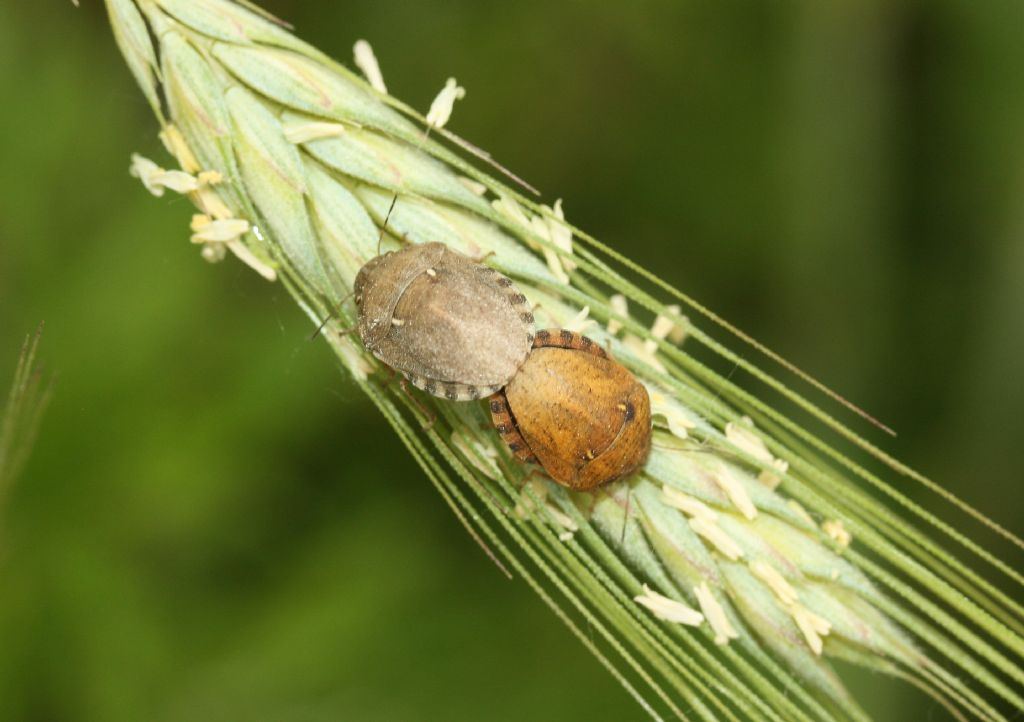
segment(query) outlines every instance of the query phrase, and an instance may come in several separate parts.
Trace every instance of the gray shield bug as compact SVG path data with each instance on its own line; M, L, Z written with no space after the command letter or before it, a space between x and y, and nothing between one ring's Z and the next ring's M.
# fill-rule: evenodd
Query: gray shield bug
M358 332L365 347L385 364L403 374L412 384L430 394L451 400L474 400L493 394L509 382L526 358L534 340L534 319L525 298L505 275L439 243L426 243L379 255L367 262L358 273L354 286L355 300L358 310Z

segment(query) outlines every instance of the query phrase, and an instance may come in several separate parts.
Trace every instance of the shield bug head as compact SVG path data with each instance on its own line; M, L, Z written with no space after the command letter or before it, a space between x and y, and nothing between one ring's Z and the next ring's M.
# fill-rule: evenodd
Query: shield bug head
M404 375L416 386L436 396L453 400L479 399L505 386L525 360L534 339L534 319L525 298L509 279L493 269L437 243L427 243L380 255L370 260L358 273L354 288L358 314L358 331L364 346L383 362Z
M644 386L623 366L607 356L604 350L584 336L565 330L555 330L537 332L532 352L505 389L490 398L491 419L509 447L520 460L540 464L556 482L576 490L587 490L631 474L645 462L651 445L651 417L649 396Z

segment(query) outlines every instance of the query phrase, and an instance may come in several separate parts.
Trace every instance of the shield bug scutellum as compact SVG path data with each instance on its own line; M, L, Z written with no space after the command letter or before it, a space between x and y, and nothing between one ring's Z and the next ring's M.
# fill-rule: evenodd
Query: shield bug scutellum
M567 330L554 329L537 332L532 351L505 389L488 399L492 421L511 451L523 462L540 464L553 480L573 490L588 490L632 474L645 463L651 444L651 416L649 396L644 386L624 367L588 338Z

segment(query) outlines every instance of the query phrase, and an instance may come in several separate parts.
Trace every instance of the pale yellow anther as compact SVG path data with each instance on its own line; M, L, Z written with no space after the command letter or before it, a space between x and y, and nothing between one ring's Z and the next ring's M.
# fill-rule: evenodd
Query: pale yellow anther
M826 520L822 525L822 530L832 539L843 548L848 547L852 541L852 536L845 528L841 520Z
M225 244L204 244L200 252L201 257L209 263L216 263L222 261L226 255L227 251Z
M673 322L664 316L658 315L651 327L651 334L655 339L660 340L665 339L672 328ZM657 344L653 341L649 341L652 345L652 352L657 348Z
M566 272L561 260L557 254L549 248L545 248L542 250L547 265L558 282L566 285L570 283L570 278Z
M475 468L489 478L495 479L500 476L500 471L495 461L497 453L492 446L481 443L475 439L467 440L460 432L453 432L451 439L452 443Z
M787 500L787 506L792 510L804 521L811 526L815 526L816 524L814 520L803 506L795 500Z
M694 517L689 520L689 524L692 530L712 544L717 550L727 558L733 561L740 559L743 555L743 551L739 544L714 522L702 517Z
M218 193L208 186L202 186L193 196L196 205L205 213L215 219L225 220L234 217L234 213L227 206Z
M675 345L681 345L687 336L688 319L682 315L680 306L676 305L670 305L665 307L673 322L672 327L668 334L668 340Z
M497 212L528 230L534 230L530 219L522 208L515 199L507 196L502 196L492 201L491 205ZM538 244L530 239L526 239L531 248L537 248Z
M703 614L709 623L715 636L714 640L716 644L721 645L727 644L731 639L735 639L740 636L729 620L723 608L712 593L706 582L702 582L699 586L695 586L693 590Z
M556 524L565 529L570 533L577 531L579 527L573 519L560 510L549 503L547 506L548 510Z
M727 440L739 449L756 459L772 466L777 472L762 470L758 476L758 480L764 485L772 489L776 488L781 482L780 474L785 474L788 470L788 462L773 456L762 439L753 430L753 422L749 417L743 416L739 423L733 422L726 424L725 433Z
M464 98L466 93L465 88L458 86L455 78L449 78L444 87L435 98L426 117L426 123L435 128L441 128L445 126L450 118L455 101Z
M248 222L242 219L234 219L212 220L204 214L195 214L192 219L191 227L194 232L191 237L192 243L227 243L237 240L248 231L250 227Z
M130 169L130 174L140 179L146 189L153 195L159 197L168 189L180 193L188 193L199 189L199 181L191 174L178 170L165 170L152 161L138 154L133 154Z
M541 246L541 250L545 258L546 263L549 269L559 282L564 284L568 284L570 280L566 272L561 259L557 253L549 247ZM529 219L529 228L536 235L547 241L551 241L550 229L544 218L538 216L534 216Z
M227 242L228 249L240 260L267 280L272 281L276 281L276 270L265 263L251 252L245 244L238 240Z
M634 598L634 601L650 610L656 617L665 621L677 623L689 626L698 626L704 621L704 617L701 613L685 604L672 599L652 590L644 583L642 594Z
M457 180L466 188L475 195L482 196L486 194L487 190L487 186L473 179L463 176L458 176Z
M490 203L495 210L546 241L551 241L551 231L544 219L539 216L529 216L515 200L506 196L502 197ZM569 283L569 278L557 253L531 239L526 239L527 245L533 249L540 250L544 255L544 259L555 278L560 283L565 284Z
M662 372L666 372L665 368L656 356L657 342L652 340L644 340L634 334L626 333L622 339L623 345L632 353L652 367ZM621 294L615 294L609 298L609 304L613 313L624 318L629 318L627 299ZM623 323L616 318L609 318L607 329L610 335L616 335L623 327Z
M286 140L296 145L310 142L321 139L341 136L347 132L346 127L340 123L317 121L291 123L284 125L283 132Z
M199 188L199 182L195 177L183 171L177 170L166 170L151 179L151 183L181 194L186 194L194 191Z
M749 496L743 483L731 468L723 466L714 471L711 475L716 484L726 495L734 505L746 519L751 520L757 516L757 510Z
M584 333L590 327L596 325L596 322L588 318L589 314L589 306L585 306L582 310L575 315L572 319L563 325L563 328L576 333Z
M741 450L758 460L770 463L773 459L763 440L751 430L752 422L748 417L743 417L740 423L732 422L726 424L725 431L726 439Z
M223 176L219 171L213 170L206 170L198 173L196 177L199 184L203 186L219 184L219 183L223 182Z
M767 585L783 605L792 605L798 600L798 594L781 573L768 563L762 560L756 560L749 564L751 572Z
M782 481L780 474L784 474L788 472L789 465L787 461L777 458L773 458L770 463L777 471L777 473L766 470L762 470L757 477L759 482L770 489L776 489Z
M628 317L628 304L626 298L621 294L614 294L609 300L609 304L613 312L618 315L624 317ZM608 334L615 335L623 327L621 322L615 319L609 319L607 326Z
M671 335L676 326L676 318L663 315L658 315L652 325L651 334L654 338L646 340L644 346L645 350L649 355L653 355L657 349L657 340L663 340ZM675 306L676 314L678 316L678 306Z
M661 498L666 504L682 511L690 517L704 519L713 524L717 521L718 516L715 511L699 500L679 490L663 484Z
M554 217L549 216L545 218L548 228L548 236L557 248L569 254L573 253L572 232L568 225L564 223L565 218L561 199L557 199L552 208L545 207ZM567 272L571 272L577 267L574 261L566 257L561 257L561 262Z
M356 41L353 48L355 64L362 72L372 87L376 90L382 93L387 93L387 91L379 65L371 46L366 40L361 39Z
M657 391L649 391L652 415L664 417L668 426L670 433L681 439L687 439L689 430L696 427L696 421L679 405L667 395Z
M828 621L799 604L794 604L788 607L791 616L804 637L809 647L815 655L821 655L823 648L823 641L821 637L829 634L831 630L831 625Z
M207 214L193 214L190 227L193 232L190 239L193 243L204 244L202 255L205 260L215 262L223 259L225 247L244 263L268 280L272 281L276 280L276 271L252 253L240 239L252 227L243 219L211 219Z
M200 213L198 214L193 214L190 221L190 228L193 232L197 232L207 227L212 222L212 218L208 215Z
M622 340L624 346L650 366L663 373L667 371L662 363L661 363L654 352L656 345L652 345L654 342L644 340L637 336L627 333Z
M160 132L159 137L167 151L177 159L181 169L187 173L194 174L199 172L201 167L188 145L179 129L174 124L169 124Z

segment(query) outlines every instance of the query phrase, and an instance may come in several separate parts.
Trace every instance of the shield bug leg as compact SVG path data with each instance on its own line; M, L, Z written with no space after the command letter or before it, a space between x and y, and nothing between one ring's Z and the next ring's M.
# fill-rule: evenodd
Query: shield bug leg
M428 431L432 429L437 417L430 409L423 405L409 389L407 380L403 376L399 382L399 387L406 396L427 419L427 423L422 426L424 431ZM392 371L393 376L396 372Z
M546 481L551 481L551 477L540 467L530 469L530 470L522 480L524 484L534 479L542 479Z
M328 322L330 322L334 317L333 311L318 325L313 333L309 336L308 340L311 341L315 340L320 334Z
M626 530L628 523L630 511L631 495L632 485L625 482L627 486L626 498L625 502L623 522L620 538L620 546L624 546L625 540Z
M496 255L495 251L491 250L479 255L470 257L474 262L482 264L485 260L491 257Z
M384 370L385 372L383 380L381 383L382 388L387 388L393 382L397 375L397 371L390 367L384 365Z
M326 318L309 337L308 341L313 341L320 335L324 328L335 316L331 315ZM354 325L338 330L337 334L340 338L349 335L357 330L357 325Z
M320 334L328 323L333 319L337 317L337 314L332 310L321 323L317 327L313 333L309 338L310 341L315 340ZM338 300L337 305L339 308L347 301L355 295L355 291L353 290ZM357 328L353 326L344 330L342 335L346 335Z
M381 245L387 228L388 222L396 205L399 195L396 191L392 199L382 225L378 241L377 254L379 257L381 250ZM416 149L418 152L426 142L434 126L428 122L428 124ZM403 240L409 241L403 233Z

